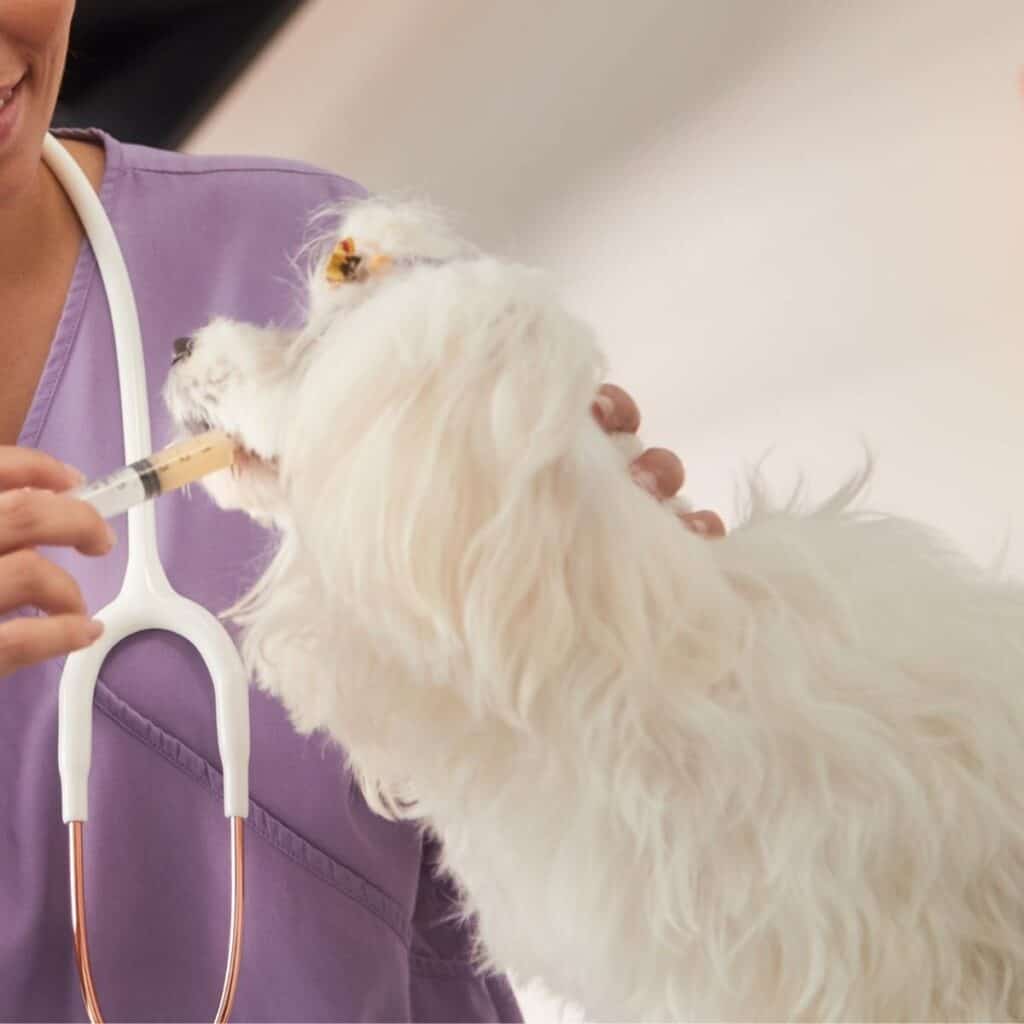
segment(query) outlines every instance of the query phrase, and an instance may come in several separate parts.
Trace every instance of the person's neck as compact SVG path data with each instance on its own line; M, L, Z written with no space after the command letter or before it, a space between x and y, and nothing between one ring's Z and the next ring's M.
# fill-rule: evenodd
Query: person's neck
M50 169L40 160L33 178L19 195L10 202L0 204L0 289L23 287L45 275L54 253L71 244L76 245L82 230L73 207ZM105 155L102 147L77 141L64 143L68 150L85 172L95 189L102 182Z

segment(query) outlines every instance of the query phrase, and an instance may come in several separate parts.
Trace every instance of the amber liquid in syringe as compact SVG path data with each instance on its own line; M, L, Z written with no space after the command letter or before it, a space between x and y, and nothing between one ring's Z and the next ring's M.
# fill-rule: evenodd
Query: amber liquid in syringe
M179 488L232 465L235 459L236 444L221 431L210 431L169 446L147 457L122 468L107 476L69 492L69 496L88 502L107 520L143 502Z

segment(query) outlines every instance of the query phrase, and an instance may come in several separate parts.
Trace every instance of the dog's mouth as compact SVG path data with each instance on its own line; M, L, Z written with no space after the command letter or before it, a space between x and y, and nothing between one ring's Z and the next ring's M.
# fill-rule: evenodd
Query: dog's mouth
M256 470L262 470L276 473L278 464L277 458L264 456L247 445L244 439L235 431L229 430L202 416L188 416L182 423L185 433L195 436L214 430L223 430L235 444L235 457L231 469L234 475Z

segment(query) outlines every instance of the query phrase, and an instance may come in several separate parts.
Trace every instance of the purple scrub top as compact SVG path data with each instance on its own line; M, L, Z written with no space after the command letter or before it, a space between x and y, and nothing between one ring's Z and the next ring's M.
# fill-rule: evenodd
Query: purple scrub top
M246 826L248 888L242 965L235 1021L521 1020L507 980L479 975L470 964L471 935L452 921L453 894L433 876L438 851L410 825L386 822L368 810L345 768L341 752L323 736L299 737L274 699L252 690L251 813ZM98 994L108 1020L205 1020L216 1010L225 965L229 920L229 832L223 815L212 689L198 656L182 638L153 631L117 647L103 666L96 693L86 861L91 949ZM121 144L103 133L86 133L107 148L101 198L118 236L134 286L145 346L154 446L173 439L160 395L174 340L219 314L261 323L295 324L301 319L302 283L292 261L306 240L309 215L326 203L364 194L356 184L305 165L268 159L196 157ZM68 853L57 771L57 695L62 662L55 661L0 679L0 1020L85 1020L73 957L68 892ZM108 305L91 249L84 241L52 348L20 438L95 477L124 464L118 380ZM273 539L241 514L223 513L196 488L160 499L157 514L160 550L172 586L213 611L222 611L257 578ZM118 546L103 559L47 552L76 576L93 612L113 598L123 577L127 542L121 517Z

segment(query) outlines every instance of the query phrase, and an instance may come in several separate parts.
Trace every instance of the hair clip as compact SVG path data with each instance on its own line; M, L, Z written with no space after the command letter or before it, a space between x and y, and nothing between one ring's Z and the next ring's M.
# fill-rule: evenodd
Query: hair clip
M391 265L392 261L388 256L378 254L367 258L357 252L353 239L345 238L337 244L331 254L326 269L326 279L334 285L355 280L365 280L369 274L385 269Z
M344 238L334 248L329 259L326 270L326 278L332 285L352 280L358 275L363 259L356 251L354 241L350 238Z

